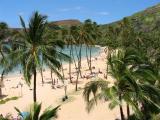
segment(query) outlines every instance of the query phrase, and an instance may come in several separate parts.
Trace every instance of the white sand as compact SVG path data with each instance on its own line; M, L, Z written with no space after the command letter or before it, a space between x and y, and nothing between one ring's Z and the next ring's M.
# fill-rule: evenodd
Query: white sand
M43 111L46 107L50 106L54 106L54 107L61 104L61 108L58 113L59 116L57 120L113 120L118 117L119 117L119 111L118 107L112 110L111 111L108 107L108 103L107 102L99 104L88 114L85 108L86 107L86 103L84 101L82 94L83 90L76 92L75 91L75 85L71 84L68 85L68 94L69 98L67 102L62 103L62 98L64 95L64 88L59 89L61 88L53 89L51 88L51 84L45 82L51 82L50 73L49 69L44 72L44 78L45 84L42 86L40 73L38 73L37 80L37 98L38 102L42 103ZM26 85L24 80L22 80L22 76L21 75L17 76L6 76L4 82L5 86L6 87L2 89L4 95L9 95L6 97L19 96L21 95L21 88L13 88L11 87L16 87L19 82L23 83L22 92L23 93L22 97L17 100L7 102L6 104L0 104L0 113L1 113L5 115L8 113L12 113L15 118L17 114L14 108L15 106L23 111L25 111L33 101L32 90L28 90L31 89ZM95 66L94 72L98 72L99 68L104 73L105 73L106 69L106 65L105 54L103 51L98 55L100 56L93 56L98 58L98 60L93 60L92 65L93 66ZM83 59L82 63L83 75L84 75L91 72L89 71L84 71L88 68L87 65L87 61ZM84 86L89 80L85 79L80 79L79 81L83 82L77 85L79 87L83 88ZM67 69L66 71L65 69L65 74L68 78L68 63L63 67ZM98 77L99 77L103 78L104 74L99 74ZM74 70L75 72L74 65L75 64L72 64L72 71ZM109 77L108 81L113 82L113 80ZM74 74L74 79L75 81L76 77ZM53 76L53 78L56 77L57 76ZM6 81L9 80L11 81ZM32 89L32 84L31 87Z

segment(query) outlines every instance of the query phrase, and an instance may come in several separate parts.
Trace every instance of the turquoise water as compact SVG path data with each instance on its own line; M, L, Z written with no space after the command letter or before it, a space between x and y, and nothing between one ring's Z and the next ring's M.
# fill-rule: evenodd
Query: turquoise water
M99 54L100 50L100 48L98 47L92 47L92 56L97 56ZM82 59L86 57L86 47L84 44L82 47L82 54L81 52L82 56ZM67 54L68 55L69 55L70 49L71 48L65 47L65 50L64 48L63 53ZM76 56L76 52L74 48L74 45L73 47L74 51L73 49L73 55L74 55L76 60L77 60ZM79 51L80 47L76 47L77 51ZM87 52L89 53L89 51ZM88 55L89 55L90 54L88 54Z
M97 56L99 54L100 50L100 48L98 47L92 47L92 57ZM15 75L16 73L16 75L20 74L21 66L19 65L18 67L14 68L15 69L8 74L10 75ZM86 47L84 44L82 47L82 54L81 52L82 56L82 59L86 58ZM70 51L70 48L66 46L62 51L64 53L68 55L69 55ZM75 60L77 60L76 56L76 52L77 51L73 50L73 54L75 58ZM75 48L78 50L81 48L77 47ZM2 70L1 68L0 71L0 75L2 71ZM75 47L74 45L73 49Z

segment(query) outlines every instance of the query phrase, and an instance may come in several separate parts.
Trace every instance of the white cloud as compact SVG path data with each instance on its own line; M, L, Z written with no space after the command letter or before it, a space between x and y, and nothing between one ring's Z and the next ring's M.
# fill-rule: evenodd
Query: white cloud
M78 10L77 11L82 9L82 7L78 6L70 8L61 8L57 10L61 12L66 12L74 10Z
M24 14L24 12L19 12L18 14L19 16L23 16Z
M109 12L99 12L96 14L106 16L110 14Z
M70 11L70 8L60 8L62 9L58 9L58 11L65 12Z

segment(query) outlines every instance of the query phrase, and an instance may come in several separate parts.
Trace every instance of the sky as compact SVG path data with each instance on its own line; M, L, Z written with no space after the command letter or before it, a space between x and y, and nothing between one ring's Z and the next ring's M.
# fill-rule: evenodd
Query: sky
M145 9L146 8L157 4L160 3L160 0L0 0L0 21L6 22L9 26L10 27L21 27L19 16L21 15L24 19L27 22L34 11L38 11L43 14L48 16L48 21L53 21L69 19L77 19L81 21L83 21L86 19L91 19L95 21L99 24L104 24L113 22L121 19L124 17L129 16L137 12Z

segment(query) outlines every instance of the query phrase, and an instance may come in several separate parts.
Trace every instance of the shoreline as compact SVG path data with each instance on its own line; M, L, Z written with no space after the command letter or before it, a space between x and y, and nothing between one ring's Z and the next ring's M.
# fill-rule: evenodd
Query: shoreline
M14 75L18 76L22 76L24 74L19 72L21 71L14 69L12 70L14 71L9 72L9 73L4 75L4 77L10 78L16 76ZM105 48L98 45L95 45L95 47L99 48L98 52L93 53L96 54L94 57L98 57L99 53L103 52L104 49ZM86 60L86 56L82 56L82 61ZM42 67L46 70L48 70L50 69L46 66ZM70 63L67 62L64 62L63 65L65 66ZM76 62L77 64L77 60L75 60ZM74 64L74 63L75 62L71 63ZM92 57L93 59L93 54ZM1 74L0 76L1 78Z
M42 85L41 81L41 77L39 71L37 74L37 99L39 103L42 103L42 111L47 107L51 106L56 107L57 105L61 105L61 109L58 112L58 116L59 116L57 120L106 120L106 116L107 114L109 119L112 120L112 119L117 117L118 112L118 108L112 111L107 108L107 103L105 103L99 106L99 105L94 109L92 113L88 114L85 108L86 104L83 98L82 91L77 92L73 92L75 91L75 84L68 83L67 91L69 99L65 102L62 102L62 98L64 95L64 88L57 88L53 89L51 86L50 70L45 70L43 74L44 74L44 78L45 84ZM29 87L24 83L26 82L22 79L22 75L18 76L9 77L6 77L4 79L5 88L2 88L2 93L4 93L4 95L9 95L6 97L21 96L21 89L20 87L16 88L17 85L20 81L23 85L22 90L22 96L18 100L10 101L5 104L0 104L0 114L6 115L8 113L12 113L13 116L16 117L17 113L14 108L15 106L21 110L21 111L25 111L29 109L29 105L33 102L32 83L30 87ZM103 73L105 73L106 69L106 56L103 50L105 49L101 48L99 52L96 56L92 56L92 66L95 66L95 69L93 69L93 72L98 72L100 68L102 72L102 74L98 74L98 77L102 78L104 77ZM89 68L88 67L86 59L82 59L82 74L85 75L90 74L90 70L85 70ZM93 79L91 77L90 79L84 78L80 78L79 80L78 89L83 88L85 84L91 80ZM69 77L68 70L68 64L65 64L63 68L67 68L67 70L64 71L67 78ZM61 80L58 81L55 86L62 85ZM72 72L75 72L74 63L72 63ZM73 81L76 80L76 74L72 74L73 80ZM53 73L53 76L56 80L57 78ZM97 112L101 114L97 115L96 114ZM78 109L73 109L76 107ZM97 59L93 58L97 57ZM9 81L6 80L9 79ZM103 106L105 105L106 107Z
M12 71L5 75L4 74L4 78L11 78L15 76L20 76L18 77L23 76L23 74L22 72L21 74L19 70L15 70L15 71L14 73L14 69L12 73ZM94 46L99 48L99 51L94 53L96 53L96 55L94 56L92 54L92 58L93 60L93 56L94 58L99 56L99 54L103 52L104 49L105 48L98 45L96 45ZM66 66L70 64L68 62L64 62L63 65ZM46 67L44 66L45 71L49 71L49 69L46 65ZM82 59L82 61L85 61L86 60L86 56L83 56ZM74 63L75 62L71 63L74 64ZM77 64L77 59L76 62ZM1 78L1 74L0 76ZM39 74L39 71L38 72Z

